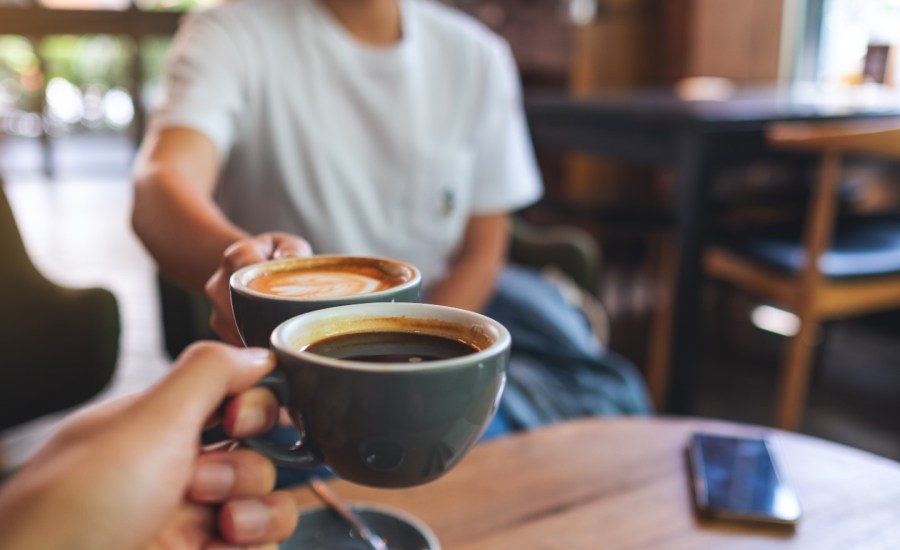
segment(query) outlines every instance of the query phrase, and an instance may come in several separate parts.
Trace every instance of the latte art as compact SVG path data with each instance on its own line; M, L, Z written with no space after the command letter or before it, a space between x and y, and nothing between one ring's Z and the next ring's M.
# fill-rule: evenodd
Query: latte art
M298 271L278 272L265 275L251 281L248 286L252 289L270 294L287 297L307 298L340 297L371 293L389 288L395 284L390 281L385 281L384 277L379 278L360 273L356 273L344 271Z

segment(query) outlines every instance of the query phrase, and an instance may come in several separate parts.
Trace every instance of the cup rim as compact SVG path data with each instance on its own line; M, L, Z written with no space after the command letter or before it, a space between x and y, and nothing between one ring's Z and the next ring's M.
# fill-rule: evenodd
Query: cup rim
M231 274L229 281L230 289L243 295L277 301L290 302L319 303L326 303L334 301L343 301L360 297L372 298L374 299L408 289L421 283L421 271L413 265L394 258L346 254L323 254L308 256L298 256L260 262L241 268ZM387 289L348 296L302 297L284 296L265 293L249 288L246 283L253 278L250 274L262 270L267 266L280 266L306 260L319 260L324 261L350 259L368 261L375 263L391 263L399 265L409 270L413 274L412 278L405 282Z
M484 361L510 348L511 336L508 330L499 322L485 315L467 310L442 305L402 302L376 302L345 305L317 310L295 316L279 324L271 334L270 343L275 351L308 360L312 358L315 363L330 367L351 370L374 372L415 372L441 370L459 367L461 363L469 364ZM411 317L416 318L433 317L427 314L444 314L441 318L454 322L476 322L488 327L496 336L492 344L479 351L466 355L417 363L374 363L334 358L294 348L290 343L291 339L290 335L296 325L325 320L352 317L381 318L398 318ZM403 366L402 370L398 371L397 366Z

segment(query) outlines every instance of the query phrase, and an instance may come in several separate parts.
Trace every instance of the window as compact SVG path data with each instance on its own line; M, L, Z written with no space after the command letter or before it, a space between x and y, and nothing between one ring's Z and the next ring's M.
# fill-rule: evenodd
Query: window
M871 81L900 84L900 11L900 0L824 0L822 6L820 35L818 53L817 79L826 83L854 84Z

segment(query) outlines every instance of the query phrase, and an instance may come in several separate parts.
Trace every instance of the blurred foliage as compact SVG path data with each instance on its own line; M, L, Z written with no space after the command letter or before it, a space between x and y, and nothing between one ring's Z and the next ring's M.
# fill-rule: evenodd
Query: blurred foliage
M130 79L129 69L133 46L128 39L104 35L94 36L61 35L49 37L43 40L40 46L40 51L46 62L45 76L48 80L58 76L81 88L91 84L101 84L108 88L116 86L128 86Z
M145 84L155 84L162 83L164 77L166 57L173 38L166 36L148 36L143 39L141 43L142 59L144 66L144 72L143 76Z
M221 2L218 0L135 0L134 3L139 8L148 11L192 11L197 9L201 9L213 6Z
M23 74L38 70L38 60L30 43L26 38L19 36L0 36L0 64L6 69L17 74Z
M48 37L40 43L39 49L45 61L45 74L41 79L39 61L30 41L23 37L6 35L0 37L0 77L9 87L14 81L18 92L22 92L28 81L37 81L37 87L30 92L40 92L40 82L57 77L62 78L83 89L90 85L101 85L106 88L129 87L131 78L131 59L134 47L129 38L104 35L92 36L61 35ZM151 36L141 39L141 52L144 69L143 77L146 84L157 84L162 82L166 57L171 41L171 36Z
M95 101L111 89L132 90L132 62L135 49L139 47L143 66L142 77L144 85L140 102L151 107L162 97L165 63L172 36L144 36L138 46L128 36L102 35L58 35L46 37L34 44L26 37L0 34L0 112L0 120L5 116L22 116L39 111L44 84L62 78L79 90L84 101ZM138 8L149 11L188 11L211 7L223 0L132 0ZM65 6L70 7L75 4L84 9L105 9L104 0L66 0ZM96 120L77 124L96 127ZM0 0L0 4L9 5L10 0ZM35 51L35 46L40 53L40 60ZM46 111L43 120L48 120Z
M38 108L42 83L38 58L29 40L20 36L0 36L0 89L0 94L12 100L19 109L32 111Z

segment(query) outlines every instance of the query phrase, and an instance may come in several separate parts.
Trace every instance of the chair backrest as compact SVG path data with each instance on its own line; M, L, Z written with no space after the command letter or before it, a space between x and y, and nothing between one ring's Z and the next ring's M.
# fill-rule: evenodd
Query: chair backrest
M550 265L557 267L583 289L593 292L598 279L601 261L600 247L590 233L578 227L569 225L535 226L518 217L514 217L511 232L509 258L511 263L539 268Z
M806 259L802 277L813 283L822 277L818 267L818 259L831 245L837 209L837 192L845 155L850 154L865 155L900 160L900 118L894 119L873 120L823 124L819 123L781 123L772 125L767 132L767 140L775 148L821 153L818 177L809 203L803 239Z
M767 132L767 138L770 144L778 148L814 151L861 154L900 159L900 118L821 124L805 123L781 123L772 125Z
M190 344L199 340L217 338L209 325L211 305L204 295L186 290L180 286L167 280L162 274L157 274L157 290L159 295L164 345L169 356L174 359Z
M4 253L4 261L0 266L0 347L4 354L0 367L0 430L81 404L94 396L110 382L117 363L120 328L117 299L109 291L99 288L71 288L58 285L44 277L30 260L0 181L0 244Z
M14 292L23 284L31 284L44 281L43 277L31 261L24 244L12 210L7 198L2 177L0 177L0 248L3 252L3 269L0 269L0 294Z

